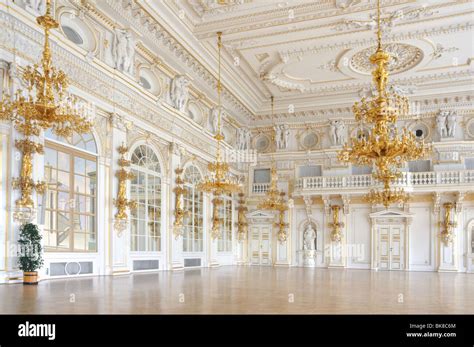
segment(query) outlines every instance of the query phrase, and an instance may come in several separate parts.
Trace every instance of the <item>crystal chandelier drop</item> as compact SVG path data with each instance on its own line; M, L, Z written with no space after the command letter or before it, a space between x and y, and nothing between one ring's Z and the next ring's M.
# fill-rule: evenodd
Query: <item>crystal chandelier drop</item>
M228 163L224 162L222 158L221 148L224 137L221 131L221 113L222 109L221 100L221 93L222 89L221 78L221 62L222 32L217 32L218 44L218 79L217 83L218 105L218 114L217 131L214 137L217 141L216 160L214 163L209 163L208 168L210 174L206 176L202 182L197 187L197 189L204 192L211 193L214 195L213 204L213 221L211 231L211 237L214 238L218 237L220 232L220 220L218 217L218 207L223 204L222 195L230 194L238 192L242 189L239 183L230 175Z
M353 109L356 120L369 126L371 131L367 138L363 137L359 138L355 137L351 138L352 148L346 143L338 155L340 161L349 162L355 165L372 165L375 169L374 178L382 184L383 190L372 189L364 199L373 204L381 204L386 208L392 204L406 203L409 199L409 195L401 188L394 188L390 186L401 176L400 168L408 161L420 159L427 154L428 148L423 141L419 142L411 132L403 128L401 135L396 126L397 120L400 115L408 114L408 98L387 91L387 85L389 74L387 66L391 56L383 49L381 41L382 37L380 20L380 0L377 0L377 20L378 24L377 37L378 44L376 52L370 58L371 63L376 65L372 73L377 92L376 96L368 100L364 98L354 104Z
M21 77L21 84L26 88L16 90L13 96L3 93L0 103L0 119L11 121L19 133L23 135L24 139L15 141L15 145L22 153L22 160L20 177L13 180L13 187L21 190L21 196L16 202L17 211L13 215L17 221L24 222L32 220L34 212L34 203L32 197L33 190L40 194L44 193L46 186L45 182L34 182L32 176L34 153L43 154L43 145L34 141L34 137L38 137L42 130L50 129L59 136L64 137L71 136L73 132L82 133L89 132L92 126L90 119L94 109L85 103L80 103L75 97L67 93L68 79L64 72L54 67L52 63L52 54L49 43L50 30L56 28L60 25L51 17L51 0L46 0L46 14L38 17L36 22L44 29L44 45L40 62L24 68Z

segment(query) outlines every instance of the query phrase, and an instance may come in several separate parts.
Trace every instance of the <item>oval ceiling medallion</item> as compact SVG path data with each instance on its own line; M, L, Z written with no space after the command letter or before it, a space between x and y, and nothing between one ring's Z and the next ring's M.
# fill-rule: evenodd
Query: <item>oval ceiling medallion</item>
M384 50L390 54L391 58L388 65L388 70L393 74L400 73L411 69L420 63L423 58L423 51L419 48L413 45L398 43L391 43L384 46ZM350 67L355 71L362 74L370 74L374 68L370 61L370 57L376 50L376 46L366 48L354 54L350 60Z

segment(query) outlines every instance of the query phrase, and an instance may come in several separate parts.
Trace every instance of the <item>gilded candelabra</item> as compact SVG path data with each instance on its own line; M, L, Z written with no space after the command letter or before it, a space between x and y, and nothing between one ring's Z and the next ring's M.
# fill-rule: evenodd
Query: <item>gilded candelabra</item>
M204 180L197 186L198 190L214 194L213 205L213 221L211 231L211 236L213 239L219 236L220 230L220 220L218 217L219 204L223 202L220 197L224 194L230 194L240 191L240 186L235 179L230 176L229 167L228 163L224 162L222 158L221 148L224 137L221 130L221 112L222 108L221 101L221 93L222 89L221 76L221 60L222 38L222 32L217 32L218 42L218 79L217 83L218 105L218 115L217 130L214 137L217 141L216 160L214 163L209 163L208 168L210 174L206 176Z
M185 189L183 185L184 181L182 177L183 169L178 167L175 171L176 175L175 181L176 185L173 191L175 194L175 208L174 213L175 219L173 225L173 233L176 239L181 236L182 236L183 232L183 219L188 215L188 211L184 211L182 204L182 197L185 192Z
M367 138L363 137L359 138L355 137L351 138L352 148L346 143L338 156L339 160L357 165L370 165L375 167L374 178L383 184L383 191L371 190L366 197L367 201L374 204L381 203L387 208L390 204L407 202L409 198L408 194L402 189L392 189L391 184L401 176L400 168L405 162L419 159L425 156L428 149L424 142L417 141L413 133L404 128L400 134L396 126L398 116L408 113L408 98L387 91L387 85L389 74L387 66L391 56L383 50L381 40L382 36L380 22L380 1L377 2L378 25L377 35L378 45L376 51L370 58L371 63L376 66L372 73L377 92L376 96L368 100L364 98L354 104L353 109L356 120L371 127L371 132Z
M442 229L440 236L442 241L447 245L448 245L454 241L455 233L454 235L454 230L457 226L457 223L451 215L452 215L452 211L454 207L453 203L448 202L448 203L443 204L444 209L445 207L445 212L444 221L439 221L439 225Z
M120 235L127 227L128 223L128 218L127 209L135 209L137 204L136 201L127 199L127 180L135 179L135 175L128 171L127 169L130 165L130 161L125 158L125 156L128 151L128 147L123 144L117 148L121 156L118 160L118 164L120 168L116 173L116 177L118 178L118 190L117 199L114 199L114 204L117 208L117 211L115 215L115 221L114 226Z
M328 226L332 229L330 237L333 242L340 242L342 239L343 235L341 231L341 230L344 226L344 223L340 222L339 221L339 216L340 206L336 205L335 205L331 207L331 209L333 213L333 219L332 223L328 223Z
M273 225L278 228L277 239L282 243L286 241L288 236L287 232L286 232L289 225L289 224L285 222L285 211L289 209L286 203L282 202L276 209L277 209L279 217L278 222ZM281 200L283 201L285 193L283 191L281 194L280 192Z
M56 29L60 25L51 17L51 0L46 0L46 14L38 17L36 22L44 29L44 45L41 59L39 63L24 68L21 77L21 85L25 86L25 89L18 89L13 93L13 97L4 92L0 105L0 119L11 121L19 133L23 135L24 139L15 141L15 146L22 152L22 159L20 177L13 180L13 188L21 190L21 196L16 202L17 210L14 214L15 219L25 223L33 218L34 204L32 197L33 190L40 194L44 193L46 186L44 182L33 182L32 173L34 154L43 154L43 145L34 141L33 138L39 136L42 130L50 129L59 136L65 137L70 136L73 132L82 133L90 131L92 124L87 115L91 110L88 105L78 103L76 98L67 93L68 79L64 72L52 66L52 54L49 43L49 34L51 29Z
M244 195L241 191L238 195L239 197L239 201L238 199L239 206L237 207L238 215L238 220L236 224L237 228L237 238L239 241L243 241L246 239L248 230L248 224L247 220L246 215L245 215L248 210L249 209L245 206L245 202Z

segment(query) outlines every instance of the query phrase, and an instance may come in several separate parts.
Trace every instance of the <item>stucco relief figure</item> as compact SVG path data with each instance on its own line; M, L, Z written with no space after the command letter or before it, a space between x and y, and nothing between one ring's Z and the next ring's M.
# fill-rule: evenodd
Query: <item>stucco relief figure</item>
M333 145L341 145L345 143L346 137L345 125L343 121L341 120L331 120L330 123L330 132L331 140Z
M289 145L290 130L289 129L288 125L285 124L283 127L282 134L282 149L287 149Z
M240 150L245 150L249 149L250 145L250 132L248 129L244 128L241 128L237 129L237 149Z
M115 34L113 43L113 47L112 51L115 64L115 68L124 73L133 74L134 63L135 47L135 41L130 31L121 29L115 29Z
M305 229L303 237L303 249L306 250L315 250L315 246L316 232L312 226L312 224L308 224Z
M212 129L211 129L214 134L217 134L219 124L219 109L218 107L214 107L211 111L211 121ZM223 116L223 111L221 107L221 126L222 128Z
M456 128L457 118L456 113L452 111L440 111L436 118L437 129L439 134L440 134L441 138L452 137L454 137Z
M454 137L455 135L456 126L457 120L456 113L454 112L449 112L446 117L446 124L447 136L450 137Z
M170 95L171 101L174 107L179 111L184 112L188 101L189 95L188 87L189 85L189 81L186 77L182 75L177 75L171 82L170 91Z
M442 138L446 137L447 136L446 119L446 115L442 113L441 113L437 115L436 120L437 128L438 132Z
M282 147L282 130L280 125L275 125L274 129L275 133L275 144L277 149L281 149Z
M30 9L37 13L43 13L45 9L44 6L45 3L44 0L24 0L25 8Z

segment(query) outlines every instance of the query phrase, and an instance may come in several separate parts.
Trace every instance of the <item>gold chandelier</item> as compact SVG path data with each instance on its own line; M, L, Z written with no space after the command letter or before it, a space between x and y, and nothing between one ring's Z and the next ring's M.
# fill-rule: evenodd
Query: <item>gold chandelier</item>
M14 215L15 219L23 222L33 219L34 203L31 196L33 190L40 194L44 193L47 185L43 182L33 182L32 175L33 157L35 153L43 154L43 145L31 139L39 136L42 130L52 129L55 134L62 137L69 137L73 132L82 133L90 131L92 124L87 114L92 111L88 105L78 103L78 99L67 93L68 79L64 72L52 66L52 54L49 44L49 32L60 25L51 17L51 0L46 0L46 14L37 18L37 22L44 30L44 45L41 59L39 63L24 68L21 77L21 83L26 89L18 89L12 97L4 92L0 104L0 119L11 121L19 133L23 135L24 139L15 141L15 145L22 153L22 160L20 177L13 180L13 187L21 190L21 196L16 202L17 211Z
M278 228L278 232L277 237L280 242L284 242L287 240L287 236L286 229L289 225L284 220L285 212L288 208L287 202L285 200L285 192L281 192L278 188L278 175L275 163L273 163L271 170L271 179L269 188L266 193L264 200L260 202L257 206L258 209L262 209L267 210L276 211L279 213L279 217L278 222L274 223L274 226ZM272 120L274 117L274 98L275 97L271 96L271 104Z
M395 93L387 92L387 85L389 74L387 66L391 56L383 50L381 42L382 37L380 20L380 0L377 0L377 19L378 23L377 38L378 44L376 52L370 58L371 63L376 66L372 73L377 92L376 96L368 100L362 98L360 102L356 102L353 107L355 118L358 122L370 125L371 131L368 137L352 138L352 149L346 143L338 155L340 161L352 163L356 165L371 165L375 166L374 178L383 184L381 192L373 188L364 199L373 204L381 203L386 209L390 205L396 203L405 203L409 200L409 196L402 188L394 189L390 185L401 176L400 167L407 161L420 159L426 155L428 148L423 142L417 141L414 135L404 127L400 135L395 125L399 116L408 113L408 99Z
M221 148L224 137L221 131L221 112L222 108L221 101L221 93L222 89L221 78L221 64L222 32L217 32L218 42L218 79L217 83L218 105L218 114L217 131L214 137L217 141L216 160L214 163L209 163L208 168L210 174L206 176L204 180L197 187L197 189L214 195L213 204L213 221L211 231L211 237L214 238L218 237L220 232L220 220L218 217L218 207L224 202L221 198L222 195L239 192L241 188L235 179L230 176L228 163L224 162L222 158Z

